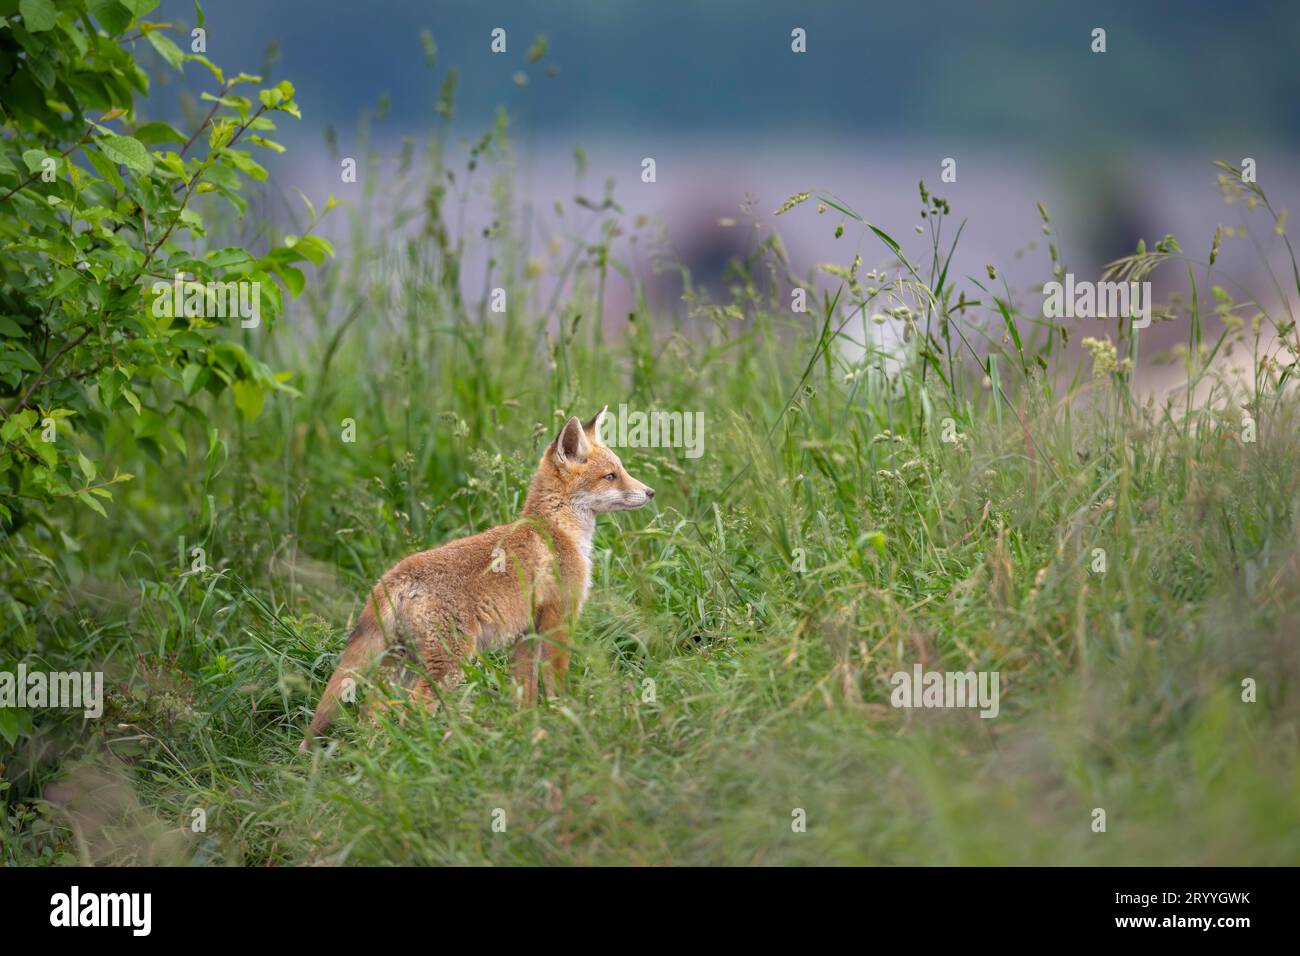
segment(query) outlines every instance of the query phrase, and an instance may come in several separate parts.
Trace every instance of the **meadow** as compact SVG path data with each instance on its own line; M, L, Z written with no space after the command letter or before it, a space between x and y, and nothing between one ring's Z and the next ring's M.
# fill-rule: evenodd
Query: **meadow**
M616 255L618 237L651 227L622 221L616 201L597 192L566 207L573 238L548 250L523 241L507 142L493 134L455 174L497 205L495 227L466 241L443 147L406 157L394 194L413 198L386 215L369 176L361 199L337 210L348 237L277 324L228 332L286 383L251 419L226 398L177 395L169 420L190 456L136 442L129 422L110 423L101 470L131 473L104 514L76 509L55 536L8 536L3 571L36 601L7 600L4 642L51 671L102 666L110 690L102 721L52 713L5 726L3 863L274 865L357 864L1293 864L1300 860L1300 650L1300 409L1292 374L1299 340L1287 306L1232 290L1213 265L1222 235L1165 240L1114 267L1126 281L1168 268L1188 277L1185 296L1157 306L1155 320L1185 327L1184 387L1158 399L1142 396L1140 338L1127 320L1042 320L1036 291L1007 288L994 264L977 277L948 274L960 211L920 187L921 235L894 236L823 191L760 210L752 255L732 266L724 296L690 288L677 313L605 314L606 285L630 275ZM702 455L679 448L620 448L627 470L658 489L652 507L598 522L591 598L580 621L567 693L530 709L515 703L507 657L484 654L433 714L397 707L372 720L344 720L324 749L298 754L303 727L372 582L401 556L512 519L541 452L570 413L587 418L602 406L703 413ZM889 676L916 666L1000 674L1000 714L891 707ZM812 277L791 274L773 216L821 216L859 251ZM1285 242L1266 195L1220 169L1225 198L1248 205L1262 238ZM1251 355L1253 376L1221 376L1213 362L1229 352ZM1044 209L1043 279L1064 275ZM469 259L490 264L484 290L469 293L460 278ZM806 312L791 311L791 287L808 288ZM492 312L488 286L505 289L506 311Z

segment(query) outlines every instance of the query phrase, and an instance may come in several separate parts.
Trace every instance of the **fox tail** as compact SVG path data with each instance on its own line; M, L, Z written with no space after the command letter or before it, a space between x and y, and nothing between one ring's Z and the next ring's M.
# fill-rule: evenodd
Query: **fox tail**
M310 750L312 740L328 729L335 719L345 682L350 679L355 680L380 658L386 644L382 627L373 610L372 601L368 603L351 635L337 667L327 684L310 722L306 736L298 747L300 751Z

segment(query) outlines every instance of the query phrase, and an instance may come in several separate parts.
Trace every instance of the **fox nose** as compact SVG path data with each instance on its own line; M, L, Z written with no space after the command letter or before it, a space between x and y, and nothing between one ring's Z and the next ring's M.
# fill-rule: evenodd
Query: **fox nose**
M645 492L648 499L653 499L655 496L655 492L653 488L646 487Z

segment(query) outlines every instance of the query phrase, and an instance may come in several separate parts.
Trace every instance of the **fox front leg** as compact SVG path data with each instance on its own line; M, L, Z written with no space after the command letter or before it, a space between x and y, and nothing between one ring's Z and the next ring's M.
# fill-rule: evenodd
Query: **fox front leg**
M550 605L543 605L538 616L538 629L541 634L541 674L547 696L555 698L563 689L564 680L569 666L569 651L566 615L557 607Z
M540 643L536 637L526 634L516 642L513 652L514 658L514 672L518 694L522 703L526 706L533 706L536 701Z

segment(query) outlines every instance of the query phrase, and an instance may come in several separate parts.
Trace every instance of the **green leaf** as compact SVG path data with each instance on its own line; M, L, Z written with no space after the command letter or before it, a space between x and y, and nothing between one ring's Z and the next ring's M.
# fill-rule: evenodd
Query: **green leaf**
M47 293L50 298L56 298L64 293L80 279L80 275L76 270L60 267Z
M100 373L98 384L100 399L106 408L111 410L121 392L122 380L120 372L114 368L106 368Z
M27 732L31 729L30 711L11 707L0 708L0 736L12 747L20 735Z
M54 27L57 19L57 11L52 0L20 0L19 9L23 19L23 23L27 30L32 33L42 32L50 30Z
M97 472L95 464L79 451L77 455L78 460L78 464L83 474L88 481L93 481Z
M129 387L124 387L121 392L122 397L126 399L138 415L141 414L141 404L139 399Z
M298 239L293 248L300 252L315 265L320 266L326 257L334 255L333 246L326 240L316 236L303 236Z
M42 164L48 155L44 150L38 149L30 149L23 152L23 159L30 172L35 172L42 168Z
M265 399L265 393L262 387L255 382L245 379L241 379L234 382L233 387L234 397L236 406L248 421L254 420L261 413Z
M228 247L208 253L205 259L210 266L215 269L228 269L236 266L240 266L254 261L250 253L240 247Z
M135 16L132 10L119 0L90 0L89 9L94 18L105 31L112 37L119 35L126 31Z
M897 241L877 227L868 223L868 227L897 255L901 255L901 247Z
M227 150L224 155L235 167L256 181L265 181L267 177L267 171L244 152L239 150Z
M83 153L89 160L101 177L110 183L117 192L125 192L125 183L117 168L117 164L113 162L99 149L83 149Z
M20 435L32 427L37 420L37 413L31 409L26 409L21 412L9 416L0 427L0 440L7 442L12 442Z
M201 54L189 53L184 55L187 61L199 62L211 72L218 83L224 84L224 75L220 68L213 63L205 56Z
M275 270L280 276L293 297L299 296L305 287L305 278L302 272L294 266L284 265L278 265Z
M46 441L36 432L28 432L25 437L25 444L38 455L48 467L52 469L58 465L58 455L55 443Z
M169 142L182 144L186 141L187 137L170 124L162 121L155 121L144 125L135 130L133 134L136 139L147 145L155 145L160 143Z
M208 138L209 148L213 151L219 150L228 144L233 137L235 129L235 123L230 120L219 119L213 123Z
M61 30L71 41L76 48L79 55L84 56L90 47L87 39L83 33L73 24L67 21L57 24Z
M204 367L195 363L189 363L184 369L182 373L182 382L186 396L193 395L197 389L200 377L204 370Z
M110 135L95 138L95 142L108 158L114 162L125 165L138 175L147 175L153 171L154 161L144 145L138 140L129 136Z
M76 496L78 500L89 507L103 517L107 517L107 514L101 503L93 496L87 492L81 490Z
M163 59L176 70L183 71L184 55L180 48L168 37L160 31L154 30L145 34L146 38Z

